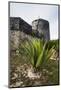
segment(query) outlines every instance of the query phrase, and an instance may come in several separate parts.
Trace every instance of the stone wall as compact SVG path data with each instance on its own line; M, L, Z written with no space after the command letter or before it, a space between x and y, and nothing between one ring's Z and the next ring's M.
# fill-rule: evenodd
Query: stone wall
M16 17L10 17L10 30L19 30L20 26L19 28L20 18Z
M11 30L10 31L10 49L14 50L18 48L20 39L20 31L13 30L15 31Z
M31 40L32 38L32 36L27 34L22 31L17 30L19 31L16 30L12 31L14 30L10 30L10 50L14 50L18 49L18 48L20 44L21 43L25 40Z
M26 40L24 39L31 37L27 34L31 34L32 29L31 25L30 25L22 19L18 17L10 17L10 32L9 30L10 38L10 50L14 50L18 49L19 45L19 41L20 43L22 40Z
M13 30L11 31L15 30L19 31L17 30L25 32L27 34L31 34L32 30L32 26L27 23L27 22L22 19L18 17L10 17L10 30Z
M32 22L32 26L30 25L22 19L17 17L10 17L10 49L14 50L18 48L19 44L19 43L21 40L30 39L33 37L35 37L46 40L50 40L49 26L49 22L45 20L41 19L35 20Z

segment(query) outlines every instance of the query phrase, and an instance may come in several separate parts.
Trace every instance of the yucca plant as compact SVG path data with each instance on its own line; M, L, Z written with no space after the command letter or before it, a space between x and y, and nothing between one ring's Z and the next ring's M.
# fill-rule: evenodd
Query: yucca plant
M31 39L33 40L26 41L26 43L21 45L22 49L22 53L20 50L20 52L28 57L29 57L30 63L31 63L33 67L37 68L42 66L43 64L44 63L48 61L53 53L53 50L54 46L52 46L49 50L48 47L46 48L47 43L46 40L43 44L43 41L39 39Z

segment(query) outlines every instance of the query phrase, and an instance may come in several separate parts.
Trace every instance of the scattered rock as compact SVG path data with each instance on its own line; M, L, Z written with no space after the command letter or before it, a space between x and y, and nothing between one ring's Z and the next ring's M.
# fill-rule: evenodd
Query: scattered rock
M17 78L18 76L18 74L14 73L14 77L11 78L12 80Z
M21 82L16 82L15 86L17 87L22 85L23 84L22 80Z
M33 69L29 69L27 70L28 74L27 75L29 78L34 80L35 79L39 79L41 77L41 73L39 74L38 72L34 73Z

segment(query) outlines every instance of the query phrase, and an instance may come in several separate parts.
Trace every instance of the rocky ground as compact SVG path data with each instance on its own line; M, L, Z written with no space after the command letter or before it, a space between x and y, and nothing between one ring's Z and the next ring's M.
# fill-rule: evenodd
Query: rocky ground
M11 49L14 48L13 44L15 40L13 42L12 40L14 37L13 38L12 36L11 41L10 55L9 66L9 86L10 88L15 87L21 87L30 86L34 86L49 85L55 85L59 84L59 66L58 68L59 64L58 66L59 62L59 57L57 61L56 59L57 55L55 53L54 57L55 55L54 59L55 57L54 61L52 56L51 58L51 61L45 66L44 64L44 67L42 69L35 71L31 64L30 64L29 60L26 59L26 57L20 55L18 51L19 50ZM16 45L17 45L16 41L15 44ZM16 35L14 35L15 36L16 38Z
M49 70L48 67L46 68L41 69L43 70L39 70L35 71L31 64L28 62L27 64L26 60L24 61L23 62L24 58L21 63L21 57L18 56L21 56L17 54L13 54L13 57L11 56L10 66L9 71L9 77L10 75L9 79L10 83L9 82L10 86L9 84L10 89L12 87L19 87L32 86L36 86L47 85L58 84L58 62L55 66L54 62L55 64L55 59L53 63L54 65L53 64L51 70L49 66ZM55 81L51 80L54 79L55 79ZM55 74L57 75L54 75Z

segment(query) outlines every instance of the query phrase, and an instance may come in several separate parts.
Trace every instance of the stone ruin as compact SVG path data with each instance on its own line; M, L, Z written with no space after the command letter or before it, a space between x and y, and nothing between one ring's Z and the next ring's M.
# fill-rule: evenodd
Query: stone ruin
M49 22L45 20L41 19L36 19L38 20L34 20L32 23L32 32L34 32L37 37L41 39L48 40L46 41L50 40L50 36L49 27Z
M18 17L10 17L10 23L9 21L10 26L9 24L10 28L9 27L10 31L9 29L10 39L10 49L14 49L18 48L19 44L20 41L26 39L31 39L32 37L36 37L44 40L48 40L46 41L50 40L50 36L49 27L49 22L45 20L41 19L34 20L32 23L32 26L30 25L22 19Z

